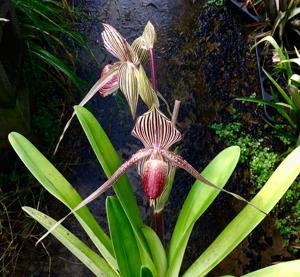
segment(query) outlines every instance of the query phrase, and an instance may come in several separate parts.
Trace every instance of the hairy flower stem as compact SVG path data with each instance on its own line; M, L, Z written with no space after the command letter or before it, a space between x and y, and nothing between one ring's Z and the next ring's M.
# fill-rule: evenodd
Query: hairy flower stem
M171 121L174 125L175 126L176 124L179 112L180 104L181 102L179 100L175 100L175 102L172 115Z
M164 225L163 214L163 210L162 210L158 212L153 211L155 212L153 214L153 218L154 228L156 233L160 239L163 245L164 245Z
M152 86L155 91L157 90L156 72L156 66L154 54L154 49L152 48L149 49L150 57L151 72L151 76Z

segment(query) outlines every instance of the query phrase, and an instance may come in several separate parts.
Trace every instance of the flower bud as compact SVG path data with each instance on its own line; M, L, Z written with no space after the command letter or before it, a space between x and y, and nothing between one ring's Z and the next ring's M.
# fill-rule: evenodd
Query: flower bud
M168 164L162 160L154 159L150 159L144 163L143 173L142 177L142 181L145 195L146 195L148 199L152 200L157 198L162 192L165 184L168 172Z
M116 74L111 76L111 78L99 89L99 93L104 97L112 93L118 89L118 83L119 81L118 74L116 71ZM101 72L100 77L101 78L106 74L108 73L112 66L113 65L109 64L105 66Z

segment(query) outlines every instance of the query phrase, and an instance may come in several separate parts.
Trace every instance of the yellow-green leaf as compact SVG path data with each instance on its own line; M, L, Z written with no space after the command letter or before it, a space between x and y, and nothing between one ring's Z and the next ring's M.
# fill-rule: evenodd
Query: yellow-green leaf
M295 261L284 262L255 271L242 276L243 277L273 277L277 276L292 277L299 277L300 275L300 260L293 260Z
M248 204L228 225L209 247L205 251L191 266L184 275L186 277L204 276L220 262L265 218L265 215ZM285 158L256 196L252 199L251 203L268 213L282 197L297 177L300 172L300 146L299 146Z
M69 208L72 209L76 207L82 200L80 196L64 177L25 137L17 133L10 133L9 140L15 151L26 166L46 190ZM108 237L104 232L90 212L87 207L83 207L80 211L76 212L75 216L100 252L113 268L117 269L117 264L115 259L113 256L113 251L110 239Z
M220 192L220 191L208 186L204 185L199 181L196 181L192 187L184 203L176 224L171 240L168 256L169 267L167 274L168 277L178 276L188 240L192 231L194 224L215 199ZM239 159L240 149L237 145L227 148L218 154L203 171L201 174L215 184L222 188L227 182L235 168Z
M93 251L84 243L64 227L60 224L51 234L58 240L71 252L89 269L97 276L118 276L118 274L107 264L105 260L98 255ZM55 220L43 213L35 209L28 207L22 207L23 210L47 229L51 228L56 222Z

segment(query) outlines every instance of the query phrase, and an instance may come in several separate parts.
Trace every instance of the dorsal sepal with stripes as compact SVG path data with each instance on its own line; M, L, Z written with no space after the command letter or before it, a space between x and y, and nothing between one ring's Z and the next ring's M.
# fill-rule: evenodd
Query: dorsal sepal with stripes
M138 118L134 128L132 131L132 135L138 139L144 144L145 148L163 149L168 150L172 145L181 140L181 135L172 122L161 112L154 106L150 110L139 117Z

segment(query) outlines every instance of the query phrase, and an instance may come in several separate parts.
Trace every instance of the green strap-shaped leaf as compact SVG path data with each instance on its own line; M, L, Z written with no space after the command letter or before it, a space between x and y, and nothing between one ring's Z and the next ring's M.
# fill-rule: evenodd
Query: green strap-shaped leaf
M97 276L118 276L114 271L107 263L107 262L93 251L84 243L64 227L60 224L51 234L58 240L73 254L89 269ZM23 207L23 210L47 229L48 229L56 223L56 221L50 217L43 213L35 209L28 207Z
M200 276L204 276L220 262L265 218L265 215L248 204L228 225L209 247L206 250L191 266L184 275L185 277L189 276L193 277ZM279 166L256 196L252 199L251 203L258 207L267 213L271 211L276 204L282 197L299 174L300 170L300 146L291 152Z
M135 237L134 233L125 213L124 212L120 203L115 197L107 197L106 202L106 206L108 221L109 228L116 258L118 262L119 270L122 277L130 277L139 276L140 274L141 261L138 246Z
M111 143L105 132L96 119L86 108L78 106L74 106L75 112L93 149L95 154L105 173L108 178L120 167L121 163L117 153ZM141 230L143 223L141 215L138 207L137 202L126 174L125 174L116 182L113 188L129 220L137 238L141 256L144 264L147 264L151 269L154 266L148 263L151 262L150 253L146 242Z
M151 271L148 267L144 266L142 266L140 272L140 277L153 277L153 275Z
M247 97L242 97L244 98L236 98L236 100L261 104L267 105L277 110L277 111L282 117L286 119L293 128L297 128L297 126L295 122L294 123L291 117L284 107L278 103L273 102L268 100L259 99ZM288 106L289 110L290 110L294 109L290 106ZM272 90L271 91L272 93Z
M66 65L58 58L46 50L39 47L34 47L33 45L33 48L32 53L36 55L42 60L55 68L65 74L72 83L81 93L83 93L82 86L82 80L80 80L78 76Z
M77 192L54 166L24 137L17 133L10 133L9 140L16 153L38 181L42 184L44 188L60 201L72 210L74 208L83 200ZM106 235L90 212L87 207L82 207L75 215L77 219L102 255L115 270L117 269L117 264L115 259L113 256L113 250L111 242L107 235Z
M296 109L295 105L292 100L289 96L276 80L263 68L262 69L264 73L269 79L272 83L277 89L278 91L289 105L294 109Z
M78 106L74 106L75 112L96 156L104 171L108 179L122 164L118 156L118 155L102 127L93 115L86 108ZM133 226L141 227L143 223L137 203L136 199L132 190L130 183L126 174L125 174L116 182L113 188L125 211L130 221Z
M142 227L142 231L146 239L151 252L152 257L155 267L156 267L158 276L165 276L165 274L167 270L167 259L165 251L163 246L159 238L153 229L145 225L146 226Z
M244 277L272 277L276 276L293 277L299 277L300 275L300 260L293 260L295 261L284 262L271 266L255 271L245 275L242 276Z
M178 276L186 247L194 225L198 219L214 200L220 192L220 191L205 185L198 181L196 181L192 187L184 203L176 224L171 240L168 256L169 267L166 276ZM233 146L224 150L215 157L203 171L201 174L213 183L223 188L234 170L239 159L240 149L238 146Z

